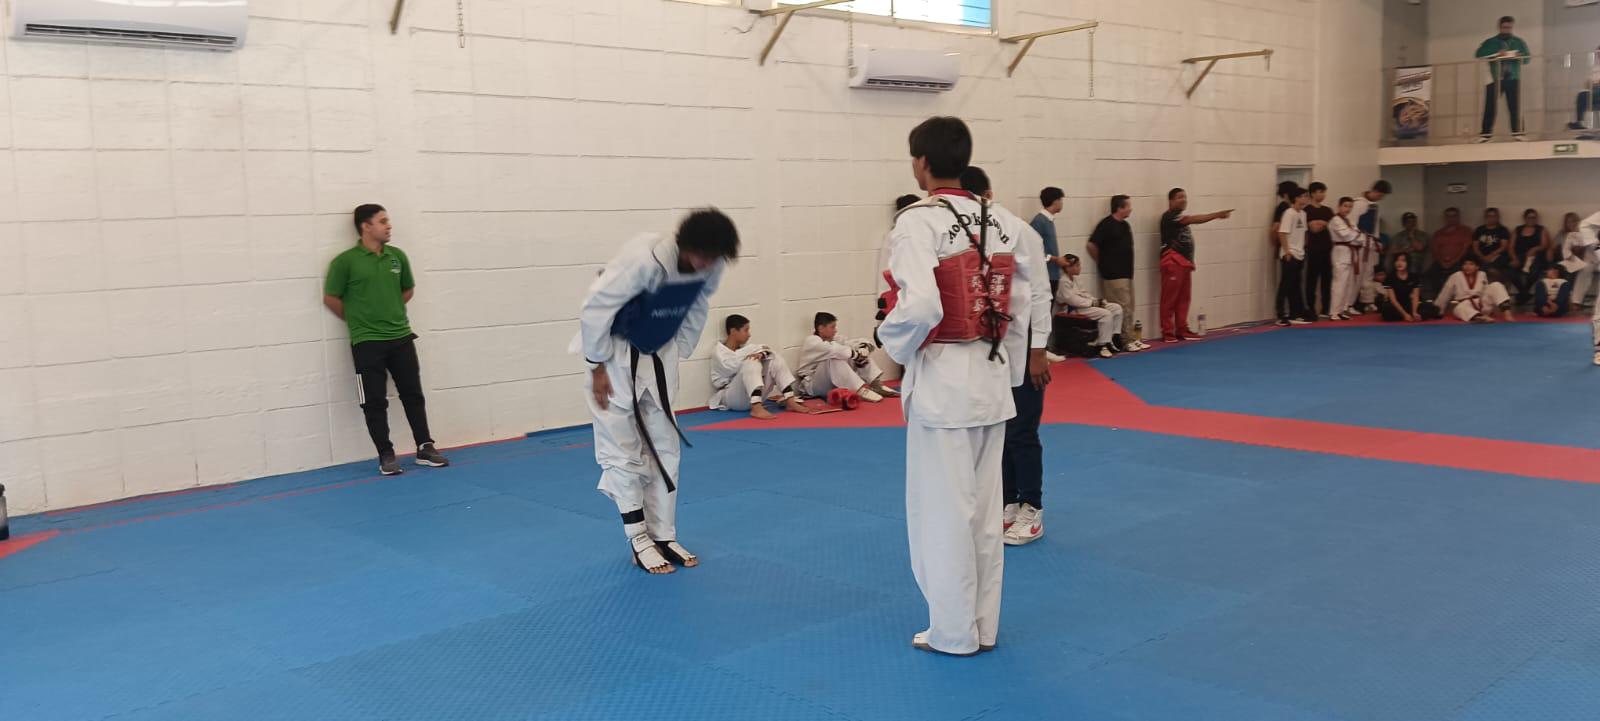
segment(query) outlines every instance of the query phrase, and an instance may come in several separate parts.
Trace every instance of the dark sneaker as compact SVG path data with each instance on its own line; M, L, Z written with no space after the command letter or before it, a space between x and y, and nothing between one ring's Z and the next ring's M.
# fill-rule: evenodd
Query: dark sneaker
M418 449L416 455L416 460L417 464L430 467L443 467L449 465L449 461L441 454L436 450L433 443L429 442L421 445Z
M379 459L380 473L386 476L399 474L403 472L402 468L398 462L394 453L391 451L380 453Z

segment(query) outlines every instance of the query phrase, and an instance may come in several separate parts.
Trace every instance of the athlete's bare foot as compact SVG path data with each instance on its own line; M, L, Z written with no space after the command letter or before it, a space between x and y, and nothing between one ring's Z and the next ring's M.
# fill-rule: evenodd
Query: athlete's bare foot
M665 558L670 562L688 568L698 567L699 562L697 557L675 541L658 541L657 546Z
M785 404L785 408L787 411L804 414L815 414L814 410L808 406L797 397L789 399Z
M753 404L750 413L751 417L760 420L773 420L777 417L766 408L764 404Z
M656 544L645 536L641 536L629 541L634 549L633 562L651 575L662 575L674 573L676 569Z

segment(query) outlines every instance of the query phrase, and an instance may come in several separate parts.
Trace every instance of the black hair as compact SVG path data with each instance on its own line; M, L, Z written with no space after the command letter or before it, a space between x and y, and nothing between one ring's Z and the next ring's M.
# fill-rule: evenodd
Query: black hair
M355 228L359 234L363 225L368 222L380 212L385 212L385 208L377 204L363 204L356 207L353 212L353 219Z
M1447 207L1444 212L1446 214L1453 212L1459 214L1461 213L1460 208L1451 206L1453 207Z
M1318 191L1325 191L1328 189L1325 183L1319 181L1310 183L1308 189L1309 192L1314 193Z
M727 317L725 321L725 332L730 333L734 331L748 326L750 322L748 318L738 314L732 314Z
M1371 189L1373 191L1382 193L1386 195L1393 193L1393 189L1389 181L1380 179L1374 183Z
M1168 191L1167 197L1169 202L1175 198L1177 194L1185 192L1183 188L1175 187Z
M1074 254L1068 253L1062 256L1065 261L1069 264L1071 264L1080 262L1079 257Z
M1129 203L1130 196L1122 194L1111 196L1110 203L1111 212L1114 213Z
M990 181L985 171L977 166L970 166L961 172L960 179L962 189L972 194L981 196L992 189Z
M1065 197L1064 191L1057 187L1051 186L1041 190L1039 195L1041 206L1047 208L1059 200Z
M1538 214L1537 210L1533 208L1527 208L1522 215L1525 220L1527 216L1531 214Z
M813 331L823 326L837 322L837 318L833 314L826 312L817 312L814 317L813 324Z
M1302 196L1309 195L1309 191L1304 188L1296 187L1288 196L1289 200L1292 201Z
M1353 203L1353 198L1348 196L1344 196L1338 199L1338 205L1342 205L1346 203Z
M1278 182L1277 191L1277 195L1281 197L1289 195L1298 185L1295 181L1286 180Z
M958 118L947 116L938 116L927 119L912 130L907 138L911 157L925 159L930 173L937 178L957 178L969 166L973 149L973 138L966 124Z
M907 194L899 197L895 200L895 205L896 213L904 209L909 206L918 202L923 198L914 194Z
M694 211L680 224L675 241L681 251L688 251L711 258L734 259L738 256L740 243L737 231L731 219L719 210L712 208L703 208Z
M1491 213L1495 214L1497 216L1501 216L1500 210L1496 207L1489 207L1484 210L1484 214L1487 215Z
M1402 221L1409 219L1418 219L1418 215L1414 212L1408 211L1402 214Z
M1499 20L1497 24L1515 23L1514 17L1507 15L1509 16L1502 16Z

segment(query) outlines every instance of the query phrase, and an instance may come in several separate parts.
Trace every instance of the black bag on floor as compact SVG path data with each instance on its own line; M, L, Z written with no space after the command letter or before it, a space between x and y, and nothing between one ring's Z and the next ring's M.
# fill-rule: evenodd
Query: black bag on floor
M1059 314L1054 316L1049 350L1058 355L1073 357L1098 357L1098 349L1093 345L1098 333L1098 327L1096 322L1090 319L1070 314Z

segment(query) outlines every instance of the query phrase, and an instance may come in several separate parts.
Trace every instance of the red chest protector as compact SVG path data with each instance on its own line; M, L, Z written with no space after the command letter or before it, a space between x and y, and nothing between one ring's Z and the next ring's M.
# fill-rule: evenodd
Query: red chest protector
M992 344L991 359L996 357L1010 321L1009 307L1015 263L1012 253L989 253L986 242L989 223L988 204L981 200L980 230L974 234L967 219L936 191L935 196L907 208L941 205L951 212L969 239L969 248L941 259L933 272L939 290L943 314L941 322L932 331L924 343L960 343L986 340ZM879 302L887 315L897 303L900 288L886 269L883 273L889 288Z

